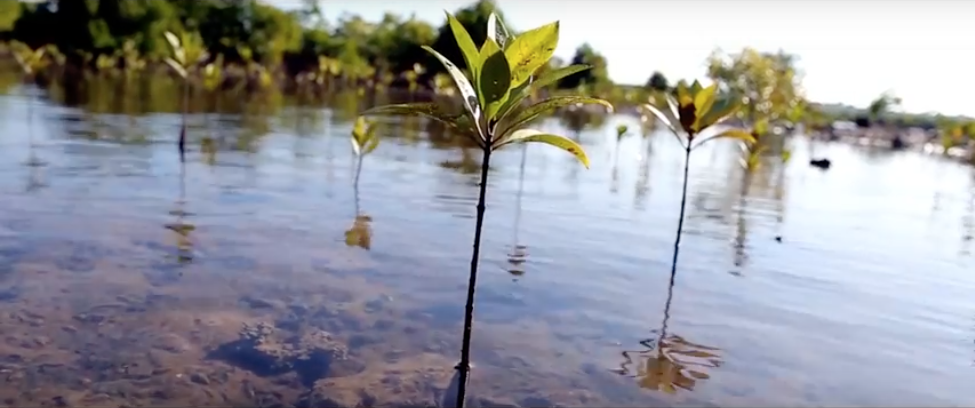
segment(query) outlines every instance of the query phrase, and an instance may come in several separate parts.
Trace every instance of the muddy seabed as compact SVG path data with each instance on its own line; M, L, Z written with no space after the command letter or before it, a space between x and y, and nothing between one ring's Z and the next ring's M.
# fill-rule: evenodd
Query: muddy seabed
M308 235L265 230L260 233L212 230L200 235L190 253L194 260L181 262L171 232L156 225L87 219L63 213L30 218L11 210L0 219L0 406L307 406L439 406L455 372L461 322L436 319L414 298L366 277L374 265L367 255L317 237L321 249L302 251L313 246ZM476 326L472 406L569 406L646 403L647 395L606 370L587 365L549 344L553 337L543 327L479 322ZM269 242L290 242L288 250L265 250ZM234 238L230 240L206 239L217 236Z

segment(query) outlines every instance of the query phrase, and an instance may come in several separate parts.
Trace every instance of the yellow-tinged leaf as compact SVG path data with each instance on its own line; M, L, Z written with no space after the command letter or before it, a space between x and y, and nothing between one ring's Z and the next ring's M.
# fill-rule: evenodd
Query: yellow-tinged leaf
M451 31L464 59L472 79L477 80L482 62L478 57L479 53L476 45L473 41L468 31L459 20L450 13L445 11Z
M714 104L716 96L717 84L712 84L712 85L699 91L694 97L694 103L697 121L696 120L695 127L697 131L699 131L711 124L702 123L702 119L705 118L706 114Z
M557 21L528 31L517 36L504 51L511 70L511 86L516 87L528 80L537 70L551 59L557 46L559 37L559 22Z
M503 138L507 135L541 115L559 108L579 104L596 104L604 106L611 112L613 108L610 103L604 100L596 98L584 96L558 96L546 99L527 107L516 114L513 119L502 125L497 134Z
M482 64L478 81L480 101L484 109L488 120L493 119L508 98L511 84L511 74L509 65L504 53L498 44L487 38L480 51L479 58Z
M515 132L501 144L495 147L496 150L504 145L512 143L541 143L553 146L568 152L573 155L588 169L590 165L589 160L584 150L575 142L563 136L546 133L532 129L522 129Z
M541 89L552 84L565 77L591 68L590 66L582 64L577 64L548 71L546 71L537 78L531 78L523 84L511 90L508 99L499 111L499 120L502 119L512 112L514 107L518 106L535 90Z
M791 158L792 154L791 150L786 149L782 151L781 158L783 163L787 163Z
M737 98L726 96L722 97L716 97L711 107L705 112L704 117L700 119L700 128L702 129L710 127L720 123L733 115L738 109L740 105Z

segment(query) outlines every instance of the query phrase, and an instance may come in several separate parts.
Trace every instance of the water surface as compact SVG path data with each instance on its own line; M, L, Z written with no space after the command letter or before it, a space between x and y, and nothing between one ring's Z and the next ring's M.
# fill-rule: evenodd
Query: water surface
M418 119L386 121L383 144L365 160L357 190L348 136L356 109L370 102L353 94L299 103L292 98L194 97L189 161L181 168L174 145L179 126L175 95L163 83L124 92L99 82L82 92L11 85L0 98L0 376L0 402L12 406L67 403L82 406L199 404L203 405L432 404L443 394L458 356L480 154ZM475 326L473 392L482 404L559 405L961 406L974 404L975 367L972 234L975 178L971 168L911 152L895 153L793 140L793 160L784 167L769 163L748 181L742 177L734 144L715 143L692 157L689 205L678 274L671 283L669 267L680 193L681 154L671 135L625 138L616 157L614 129L620 122L638 128L634 118L615 116L582 130L570 120L549 119L538 126L580 139L593 159L587 171L565 153L538 146L514 147L493 157ZM265 327L279 343L328 349L327 368L273 367L232 350L256 327ZM811 154L833 160L826 173L806 165Z

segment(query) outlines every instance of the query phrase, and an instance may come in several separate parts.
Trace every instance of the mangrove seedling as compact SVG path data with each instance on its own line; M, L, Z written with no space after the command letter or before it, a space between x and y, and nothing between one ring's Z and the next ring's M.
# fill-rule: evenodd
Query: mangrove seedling
M168 31L164 34L173 55L164 60L180 77L183 82L183 94L181 127L178 146L181 162L185 162L186 126L188 110L190 87L190 73L202 62L208 58L208 53L198 35L184 34L180 36Z
M28 45L18 42L13 42L10 47L16 61L20 67L24 76L25 81L33 80L36 73L42 69L47 65L48 61L46 57L47 53L47 47L35 49L30 48ZM33 166L41 164L34 155L33 120L33 111L34 99L33 95L28 95L26 98L28 130L28 135L30 151L30 156L28 160L28 165Z
M618 192L618 181L619 183L618 174L619 147L623 139L627 136L628 128L627 126L621 124L616 127L616 137L613 158L613 165L611 173L611 182L610 191L614 193Z
M718 132L710 131L714 127L733 115L739 107L739 100L731 94L720 94L716 83L705 88L696 80L690 87L683 81L678 85L673 94L666 95L667 113L651 104L645 104L644 108L653 114L676 137L679 144L683 147L685 155L680 209L676 236L674 245L671 275L675 275L686 207L689 169L689 162L692 150L716 139L727 138L742 140L750 143L755 141L750 133L739 129L728 129Z
M380 115L421 115L442 123L457 132L471 137L482 150L481 173L465 312L461 359L456 368L459 372L457 407L463 407L470 364L470 346L474 302L490 157L496 150L515 143L544 143L569 152L588 168L589 160L582 148L575 142L565 137L522 127L543 114L559 108L579 104L601 104L611 110L613 106L601 99L582 96L556 96L525 106L521 105L533 91L554 83L560 79L589 68L585 65L573 65L536 74L553 56L559 37L559 22L553 22L515 36L510 33L499 18L493 14L488 19L486 40L480 47L476 46L466 28L451 13L446 13L448 22L467 68L467 76L456 64L428 46L423 47L442 63L452 78L462 98L464 112L452 113L447 106L433 103L416 103L381 106L368 110L363 114Z
M372 152L378 147L380 139L376 134L376 126L360 116L356 121L353 127L351 141L353 153L356 159L356 166L353 184L355 211L355 219L350 229L345 232L345 243L350 246L358 246L367 250L371 247L371 232L369 228L370 218L359 211L359 192L358 187L362 164L364 157Z

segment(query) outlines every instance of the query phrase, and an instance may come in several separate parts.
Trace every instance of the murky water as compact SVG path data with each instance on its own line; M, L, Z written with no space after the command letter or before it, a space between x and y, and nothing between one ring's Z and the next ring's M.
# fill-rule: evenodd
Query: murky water
M443 395L458 357L479 157L417 120L389 122L380 149L366 159L356 193L348 136L357 96L334 97L331 105L193 98L226 113L190 116L193 152L182 169L173 145L179 125L175 99L157 84L134 96L92 86L83 99L59 89L8 87L0 104L0 405L156 406L177 404L274 406L431 405ZM972 245L974 177L971 168L912 153L869 152L856 147L795 142L794 160L783 169L769 164L744 188L734 145L717 143L694 153L689 210L677 279L670 283L669 263L679 201L681 156L672 138L664 133L625 139L614 159L614 127L621 122L637 127L632 117L609 117L603 125L577 133L592 157L592 170L582 169L566 154L543 147L514 148L494 156L475 327L473 392L482 405L618 405L961 406L975 404L975 305ZM826 173L806 165L811 151L834 160ZM570 135L577 134L553 118L540 126Z

